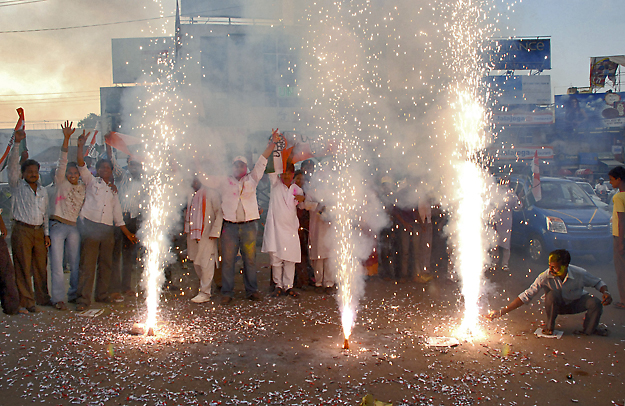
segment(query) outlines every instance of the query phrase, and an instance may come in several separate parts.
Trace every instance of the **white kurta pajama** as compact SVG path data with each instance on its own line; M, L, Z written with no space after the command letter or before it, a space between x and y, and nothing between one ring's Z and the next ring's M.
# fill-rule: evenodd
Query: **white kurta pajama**
M200 281L200 287L199 292L211 296L211 286L218 257L218 250L217 241L220 236L223 220L220 195L216 190L204 187L201 187L198 191L190 195L188 199L187 212L185 216L185 231L187 234L187 254L190 260L193 262L195 271ZM202 224L193 224L193 218L198 218L202 220ZM203 215L195 216L191 213L199 209Z
M262 252L269 253L273 272L273 279L277 287L286 290L293 288L295 269L295 263L301 262L301 255L300 242L298 233L299 225L296 208L298 203L294 196L303 194L302 189L293 183L288 189L277 174L269 174L271 186L271 191L268 211L263 239Z
M332 270L332 263L333 251L330 240L331 234L331 223L325 219L325 214L320 214L319 211L321 205L307 198L303 205L305 209L310 211L309 240L310 255L309 255L315 274L315 285L318 287L330 287L334 286L334 274Z

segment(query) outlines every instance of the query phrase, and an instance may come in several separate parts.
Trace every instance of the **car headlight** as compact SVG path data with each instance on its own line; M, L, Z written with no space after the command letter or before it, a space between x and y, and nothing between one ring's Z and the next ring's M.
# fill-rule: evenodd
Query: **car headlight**
M557 217L547 216L546 219L547 226L547 230L556 233L567 233L567 229L565 224L563 220L562 219Z

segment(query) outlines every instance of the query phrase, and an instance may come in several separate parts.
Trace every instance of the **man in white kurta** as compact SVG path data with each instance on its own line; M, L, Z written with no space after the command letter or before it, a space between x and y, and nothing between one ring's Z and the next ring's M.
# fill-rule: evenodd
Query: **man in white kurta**
M310 257L315 274L315 284L317 288L324 287L329 294L334 286L334 274L331 266L332 250L330 239L331 237L331 226L325 206L307 197L304 206L310 213L310 226L309 237Z
M223 218L220 195L216 190L205 187L195 178L192 185L194 192L188 198L187 211L185 215L185 232L187 236L187 255L192 262L200 283L199 293L190 300L195 303L203 303L209 301L211 297L211 286L218 257L218 248L217 241L220 236L223 222Z
M263 240L262 252L269 253L273 274L273 280L276 285L275 297L285 293L294 296L298 295L292 290L295 271L295 264L301 262L301 252L298 232L299 222L297 215L297 204L305 199L301 188L292 182L294 169L291 164L284 173L280 175L274 173L269 175L271 186L271 191L268 211Z

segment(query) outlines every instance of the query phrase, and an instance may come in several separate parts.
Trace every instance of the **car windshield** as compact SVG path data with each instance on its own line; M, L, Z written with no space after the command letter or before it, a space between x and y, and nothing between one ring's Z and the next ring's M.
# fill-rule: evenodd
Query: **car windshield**
M536 206L549 209L568 208L573 208L596 207L586 192L583 191L579 185L573 182L553 182L543 181L541 184L542 199L536 203Z
M589 183L584 182L580 182L578 183L577 183L584 191L590 195L594 195L595 193L592 187Z

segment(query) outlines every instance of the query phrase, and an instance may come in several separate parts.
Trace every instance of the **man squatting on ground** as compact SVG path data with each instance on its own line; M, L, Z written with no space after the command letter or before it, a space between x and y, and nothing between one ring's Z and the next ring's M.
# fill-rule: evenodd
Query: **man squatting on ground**
M118 226L131 242L136 243L137 239L126 227L124 222L121 208L116 189L113 183L112 164L110 160L104 159L99 160L96 165L97 177L93 176L85 164L83 151L87 136L84 132L78 139L77 162L81 177L86 186L86 193L85 202L81 210L79 226L81 234L81 250L79 279L76 311L84 311L91 305L93 286L96 273L96 264L98 268L98 278L96 286L96 301L107 302L113 301L109 294L109 286L112 270L114 242L114 227Z
M228 176L207 176L206 174L198 175L203 184L218 191L222 197L223 225L221 237L222 257L222 296L221 304L227 304L231 302L234 294L234 270L236 255L240 249L244 265L244 283L247 297L251 300L257 301L262 299L258 292L256 270L256 245L257 223L260 216L258 208L256 188L264 173L269 158L276 145L272 137L263 153L258 159L252 171L248 174L247 159L241 156L234 157L232 165L232 174Z
M553 251L549 255L549 269L541 273L535 280L530 287L523 292L505 307L486 316L488 319L492 320L512 311L528 302L543 288L545 292L545 312L547 318L543 330L543 334L552 335L554 331L557 316L561 314L574 314L586 312L581 333L588 335L594 334L601 335L609 335L608 329L598 327L603 310L602 305L608 305L613 301L605 283L599 278L591 274L582 268L570 264L571 257L569 252L563 249ZM601 301L585 291L583 287L593 287L601 292L603 296Z
M21 174L19 162L19 147L21 142L27 136L23 130L15 130L14 144L8 156L8 177L12 195L12 210L14 221L11 238L16 283L20 299L20 312L36 312L36 304L43 306L50 304L47 282L47 249L50 245L49 228L48 196L46 190L39 183L39 163L31 159L25 160L21 165ZM34 291L31 281L31 277L34 281Z
M209 301L211 297L211 286L218 257L218 240L220 236L223 222L223 216L221 206L221 199L217 191L203 186L196 176L192 182L193 193L189 195L185 215L184 232L187 236L187 255L192 262L200 283L199 293L190 300L195 303L203 303Z

